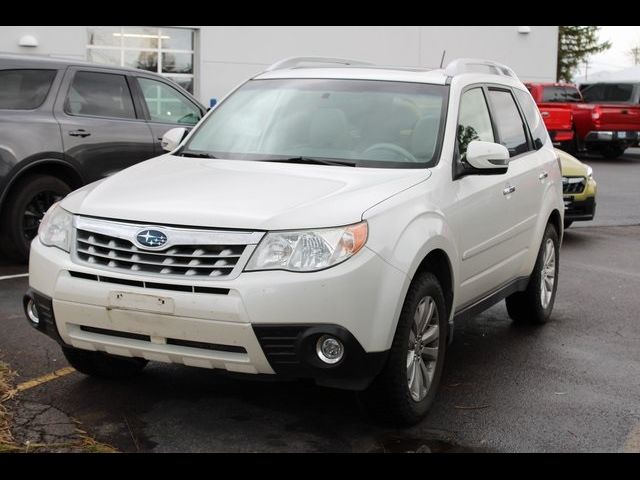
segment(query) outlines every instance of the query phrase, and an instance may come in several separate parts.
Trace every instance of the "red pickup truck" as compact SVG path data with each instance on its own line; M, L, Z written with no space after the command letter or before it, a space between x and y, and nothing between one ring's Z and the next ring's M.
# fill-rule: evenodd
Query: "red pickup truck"
M632 104L609 102L585 103L580 91L573 84L557 83L525 83L538 105L554 145L570 152L597 152L607 158L617 158L629 147L638 143L640 136L640 106Z

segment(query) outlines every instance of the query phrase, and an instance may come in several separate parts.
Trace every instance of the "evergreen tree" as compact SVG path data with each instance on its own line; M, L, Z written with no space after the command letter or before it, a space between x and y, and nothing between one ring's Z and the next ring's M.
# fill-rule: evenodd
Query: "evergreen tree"
M579 64L593 54L601 52L610 48L611 44L609 41L599 42L598 36L599 26L559 26L557 76L558 81L571 81L574 74Z

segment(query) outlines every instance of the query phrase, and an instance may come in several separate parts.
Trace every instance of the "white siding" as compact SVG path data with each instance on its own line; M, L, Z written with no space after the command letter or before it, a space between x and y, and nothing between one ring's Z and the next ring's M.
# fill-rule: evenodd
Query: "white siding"
M220 98L236 85L279 59L290 56L334 56L367 60L378 64L435 67L439 66L442 51L446 49L445 64L456 57L480 57L507 63L523 80L550 81L555 80L558 26L531 26L531 33L527 35L518 34L518 26L199 26L191 26L199 31L196 41L196 94L206 105L211 97ZM85 59L86 27L6 26L0 28L0 51L45 54ZM41 45L36 48L18 47L18 39L25 34L35 35Z

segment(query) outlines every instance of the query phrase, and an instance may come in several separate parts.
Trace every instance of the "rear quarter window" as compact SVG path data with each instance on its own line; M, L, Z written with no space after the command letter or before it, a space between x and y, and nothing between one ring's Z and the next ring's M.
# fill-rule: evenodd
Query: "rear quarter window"
M40 107L46 98L50 89L57 72L56 70L34 69L13 69L11 70L0 70L0 109L21 110L28 110Z
M544 145L547 137L547 131L538 109L531 96L522 90L514 89L514 92L523 112L531 134L535 148L538 149Z

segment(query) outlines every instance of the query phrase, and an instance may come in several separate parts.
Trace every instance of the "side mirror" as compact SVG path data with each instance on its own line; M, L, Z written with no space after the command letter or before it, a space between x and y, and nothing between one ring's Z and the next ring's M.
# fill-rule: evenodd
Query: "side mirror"
M173 128L165 133L162 138L161 143L161 148L166 151L170 152L176 149L185 137L188 132L187 128Z
M472 167L479 170L481 174L501 174L507 171L510 157L508 149L504 146L496 143L474 140L469 143L466 154L466 161Z

